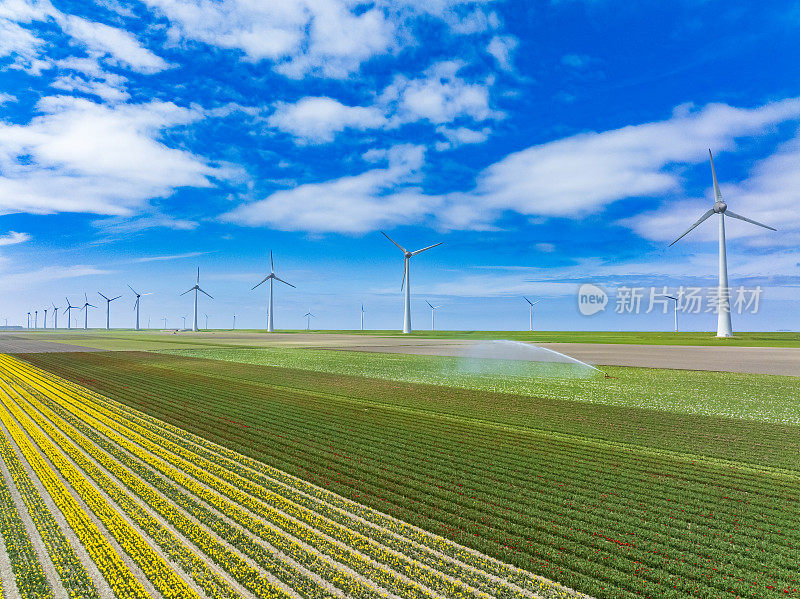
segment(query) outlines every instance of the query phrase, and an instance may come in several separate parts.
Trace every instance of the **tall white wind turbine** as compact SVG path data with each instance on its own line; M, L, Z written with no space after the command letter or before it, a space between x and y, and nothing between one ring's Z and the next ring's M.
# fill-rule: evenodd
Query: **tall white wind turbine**
M360 321L360 330L363 331L364 329L364 315L365 311L363 303L361 304Z
M426 301L426 303L429 307L431 310L431 331L435 331L435 323L434 316L435 310L442 306L438 305L440 306L434 306L430 304L430 303Z
M51 302L53 307L53 314L54 324L53 328L56 329L58 328L57 321L57 314L59 309L55 304Z
M408 334L412 332L411 325L410 287L410 258L416 255L443 244L443 242L437 243L415 251L411 252L401 246L386 234L385 232L381 231L384 236L403 252L404 256L404 266L403 281L401 285L401 291L405 288L404 320L403 333Z
M88 309L89 307L96 308L98 308L88 302L88 297L85 292L85 301L84 305L80 308L81 311L85 311L85 319L84 330L88 330Z
M38 310L34 310L34 329L37 329L38 327Z
M711 150L709 150L715 199L713 207L707 211L679 237L669 245L673 245L699 225L714 214L718 214L719 248L718 313L717 337L729 337L733 336L730 311L730 298L728 282L725 231L725 224L724 219L726 215L773 231L777 229L732 212L727 209L727 205L723 200L718 184Z
M74 309L78 309L78 307L74 306L71 305L68 298L65 298L67 305L64 309L67 315L67 328L71 330L71 310Z
M45 308L44 311L44 319L43 328L46 329L47 327L47 315L48 309Z
M279 281L291 287L296 288L295 286L276 276L274 272L274 264L272 251L270 251L270 263L271 269L270 274L252 288L251 291L255 289L266 281L269 281L269 296L268 313L267 332L274 332L273 309L273 284L275 280Z
M181 296L194 290L194 301L193 324L193 331L198 332L198 292L201 292L206 295L210 298L213 299L209 294L199 287L199 266L197 272L197 277L195 286L180 294Z
M140 298L144 296L151 295L151 293L140 294L135 290L128 284L127 286L129 287L136 297L136 300L133 308L136 313L135 326L135 330L140 330L140 325L139 327L140 319Z
M317 318L314 314L310 312L310 308L309 310L304 316L307 320L307 325L306 330L309 331L310 329L310 319L313 318Z
M532 325L533 307L541 301L542 300L536 300L535 302L531 302L527 297L523 296L523 298L529 305L529 331L533 331Z
M30 320L31 314L29 311L27 314L27 328L30 329Z
M110 299L100 292L98 293L101 297L106 300L107 304L107 322L106 327L108 331L110 328L110 303L115 300L120 298L122 296L117 296Z

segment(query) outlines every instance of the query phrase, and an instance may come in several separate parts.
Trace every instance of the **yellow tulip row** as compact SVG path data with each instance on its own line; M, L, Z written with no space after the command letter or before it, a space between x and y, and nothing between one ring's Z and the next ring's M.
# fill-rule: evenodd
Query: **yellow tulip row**
M293 488L314 497L328 506L338 508L364 519L385 530L451 558L458 564L486 574L490 580L499 578L515 590L523 589L529 593L537 593L552 597L575 597L581 595L554 582L478 552L357 503L284 472L245 456L122 404L104 397L76 384L47 373L42 373L87 399L99 402L115 414L136 422L174 441L203 455L214 462L233 469L241 474L243 469L254 471L289 488ZM479 583L486 578L472 578L475 585L485 588ZM493 593L506 596L502 589L495 586Z
M26 530L25 526L15 505L13 498L4 478L0 474L0 531L5 548L11 564L18 593L20 597L27 599L48 599L53 597L52 590ZM0 433L0 452L5 458L7 441L4 434Z
M59 576L64 587L71 596L79 596L85 599L99 599L99 595L88 573L36 488L5 435L0 435L0 454L19 494L46 547L49 556Z
M207 555L258 597L266 599L287 599L289 595L271 582L237 554L218 541L201 526L195 523L180 510L105 452L101 450L86 438L74 432L70 433L71 426L33 396L22 391L21 395L35 411L22 406L37 423L121 506L132 503L121 498L119 489L112 488L110 479L96 474L96 468L82 466L86 460L73 445L70 449L70 444L65 435L84 452L93 458ZM170 553L212 598L234 598L239 596L233 588L210 569L202 559L182 546L178 547L177 540L162 543L162 539L173 539L173 535L154 523L138 505L132 504L139 509L126 510L148 534Z
M360 576L349 573L347 568L343 568L330 560L321 559L320 554L312 547L307 549L304 544L270 526L237 505L227 500L166 464L113 430L118 425L100 414L85 414L81 405L75 403L71 394L64 394L47 387L36 375L31 367L19 368L20 361L12 359L14 363L8 362L7 356L0 356L0 364L4 367L12 366L15 374L33 388L57 403L66 404L72 414L84 414L80 417L126 450L171 480L186 488L233 520L252 532L343 591L346 595L370 598L389 597L386 593L368 580L363 580Z
M114 592L119 599L150 599L149 595L127 567L120 556L65 486L52 470L50 466L34 448L22 430L16 423L6 409L0 406L0 418L25 459L50 495Z
M404 597L532 597L535 593L552 597L575 597L574 593L554 583L397 520L208 441L10 357L0 355L0 369L7 370L33 392L25 398L76 443L219 564L198 536L192 536L179 527L183 513L83 436L71 432L71 427L52 410L57 411L76 427L108 439L155 470L344 591L349 596L386 597L385 589ZM196 501L172 487L168 497L183 508L196 510ZM127 454L126 467L142 472Z

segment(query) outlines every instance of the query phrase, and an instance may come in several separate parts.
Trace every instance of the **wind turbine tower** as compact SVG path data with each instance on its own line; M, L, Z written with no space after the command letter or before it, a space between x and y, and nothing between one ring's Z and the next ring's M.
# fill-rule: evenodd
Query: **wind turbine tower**
M207 314L205 313L204 312L205 322L205 329L208 330L208 318L209 318Z
M274 272L274 264L272 251L270 251L270 263L271 269L270 274L252 288L251 291L255 289L266 281L269 281L269 297L267 327L267 332L274 332L273 310L273 284L275 280L279 281L291 287L296 288L295 286L276 276Z
M43 328L46 329L47 327L47 313L48 309L44 309L44 319Z
M27 328L30 329L30 326L31 314L29 311L27 314Z
M128 284L127 285L136 296L136 300L134 305L134 309L136 313L135 326L136 331L140 330L139 322L140 322L139 318L140 314L140 298L143 296L150 295L151 293L140 294L136 291Z
M732 212L727 209L727 205L723 200L718 183L711 150L709 150L715 200L713 207L707 211L679 237L669 245L672 246L699 225L714 214L718 214L719 258L718 301L718 309L717 337L733 337L730 310L730 300L727 267L725 231L725 216L744 221L773 231L777 229Z
M435 310L442 306L434 306L430 304L430 303L426 301L426 303L429 307L431 310L431 331L435 331L435 322L434 318Z
M403 333L408 334L412 332L411 323L410 288L410 258L416 255L438 246L444 242L437 243L415 251L411 252L401 246L386 234L382 231L383 235L404 253L404 265L403 282L401 285L401 291L405 285L404 325L403 326Z
M364 329L364 312L365 312L363 303L361 304L360 321L360 330L363 331Z
M88 308L90 307L95 308L97 307L93 305L88 302L88 297L85 292L85 302L82 308L80 309L85 311L85 317L84 330L88 330Z
M194 301L193 324L193 331L196 332L198 331L198 292L201 292L206 295L213 300L213 297L199 287L199 266L197 272L197 277L195 286L180 294L181 296L194 290ZM185 330L185 323L184 328Z
M34 313L34 329L37 329L38 327L38 310L35 310Z
M117 296L110 299L100 292L98 293L101 297L106 300L107 304L107 318L106 329L109 330L110 328L110 303L115 300L120 298L122 296Z
M76 307L71 305L68 299L69 298L65 298L67 305L64 309L65 312L66 310L67 316L67 324L68 324L67 328L71 330L71 310L74 309L79 309Z
M533 307L541 301L542 300L538 300L534 302L531 302L527 297L523 296L523 298L529 305L529 331L533 332L532 323Z
M55 306L55 304L51 302L53 307L53 311L54 327L53 325L54 330L58 328L57 323L57 315L59 308Z

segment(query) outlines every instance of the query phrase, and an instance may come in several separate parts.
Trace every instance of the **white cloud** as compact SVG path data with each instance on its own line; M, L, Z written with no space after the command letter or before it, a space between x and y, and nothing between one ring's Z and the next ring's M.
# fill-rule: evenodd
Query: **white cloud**
M10 231L5 235L0 236L0 246L4 246L13 245L26 242L30 240L31 238L30 234L22 232Z
M69 265L67 266L51 266L29 271L13 273L3 272L3 287L7 290L22 291L29 291L33 289L42 288L56 281L91 276L111 274L110 272L90 265Z
M798 239L796 233L800 231L800 212L796 209L800 202L800 172L797 167L800 163L800 131L795 138L783 144L770 156L755 163L748 177L740 183L726 183L724 177L725 154L714 156L723 198L733 212L772 226L781 231L777 234L759 227L730 218L725 219L727 238L747 237L747 245L797 245ZM689 199L662 206L660 210L646 212L621 222L641 236L658 241L672 241L708 210L714 201L709 171L706 197L702 199ZM718 234L715 220L703 224L681 242L716 241Z
M0 106L7 103L16 102L17 100L16 96L14 96L10 94L0 92Z
M167 147L158 139L164 130L201 119L201 111L179 107L169 102L154 101L146 104L105 106L77 98L60 96L43 98L37 108L40 113L26 125L0 124L0 211L7 213L16 212L49 213L64 211L117 215L126 215L146 206L149 200L170 195L176 188L184 186L206 187L211 185L209 177L224 176L223 172L208 165L198 157L186 151Z
M195 252L189 252L180 254L164 255L144 257L132 261L136 263L144 263L158 261L170 261L180 259L192 258L207 254L209 252L200 251Z
M455 61L446 61L435 64L426 70L423 78L411 79L399 74L382 93L378 101L395 113L395 120L402 122L410 122L426 119L435 124L449 123L458 118L470 118L478 122L502 116L489 107L489 83L469 83L457 74L465 65Z
M487 51L495 58L500 68L506 71L513 71L513 61L512 54L519 42L514 36L508 35L497 35L492 38L487 47Z
M297 230L314 232L362 233L381 227L417 222L436 207L438 199L422 195L415 187L424 158L424 147L404 145L392 148L386 155L387 165L356 175L319 183L304 184L289 190L278 191L262 200L243 205L229 213L222 216L223 220L249 226L269 226L282 230Z
M99 97L109 103L124 102L130 98L130 94L128 93L118 85L111 84L104 80L91 79L87 80L75 75L64 75L56 78L50 85L53 88L71 92L78 92Z
M385 123L385 118L380 110L374 107L346 106L337 101L327 97L306 97L294 104L278 103L275 111L268 119L269 125L303 140L313 143L331 142L336 134L348 128L362 130L379 127Z
M736 137L759 134L777 123L800 118L800 99L790 99L751 109L741 109L721 104L711 104L696 112L681 106L668 120L630 126L600 133L585 133L528 148L510 155L480 172L474 192L450 195L449 201L463 212L463 205L481 208L472 213L491 220L505 209L532 216L557 216L580 218L589 212L597 212L610 203L625 198L661 195L667 192L680 193L681 179L666 167L676 164L697 164L707 159L707 148L733 149ZM459 227L480 224L454 219L453 225Z
M436 143L436 150L441 151L467 144L471 144L482 143L487 140L491 130L487 126L480 130L475 130L464 127L450 128L443 126L438 126L435 131L445 137L446 141L441 141Z

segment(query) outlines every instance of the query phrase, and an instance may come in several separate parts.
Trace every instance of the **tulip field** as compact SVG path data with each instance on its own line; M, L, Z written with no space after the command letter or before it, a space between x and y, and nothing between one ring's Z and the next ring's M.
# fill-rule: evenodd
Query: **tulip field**
M405 523L402 531L426 531L447 544L435 550L461 561L457 568L480 566L465 555L480 555L554 581L600 599L719 597L763 598L800 596L800 427L793 424L514 395L253 364L139 352L98 352L70 354L24 354L23 359L110 399L82 395L95 406L89 428L76 420L85 416L56 398L46 407L90 439L118 444L117 460L140 458L153 468L170 458L159 473L193 501L202 498L200 485L215 486L217 496L252 514L267 500L279 502L248 483L277 484L251 475L286 476L292 488L317 493L328 504ZM330 533L321 540L297 540L337 560L345 546L374 561L347 563L353 581L369 580L394 595L409 595L411 579L433 593L456 594L454 580L492 596L503 595L487 578L482 585L448 563L423 560L425 554L399 551L426 566L382 560L381 547L394 548L382 531L368 547L355 537ZM239 510L222 513L251 534L267 534ZM279 546L307 569L329 567ZM762 379L742 377L741 388L753 392ZM398 578L383 578L377 563L390 564ZM196 509L183 495L168 498L183 509ZM372 530L347 520L348 529L366 537ZM282 571L273 575L288 587L301 588ZM512 579L521 588L543 595L533 577L526 587ZM341 588L346 596L365 596L367 589ZM323 580L339 580L327 569L312 572ZM340 525L338 511L315 512ZM162 494L173 489L154 478L152 484ZM125 429L113 429L114 418L125 417ZM283 503L272 503L283 514L290 509ZM608 381L621 392L621 379ZM327 545L333 539L344 539L344 545ZM483 572L501 578L504 571ZM444 578L430 579L436 569Z
M13 357L0 355L0 487L2 547L0 579L5 597L166 598L413 597L568 597L580 595L541 577L425 531L123 405Z

